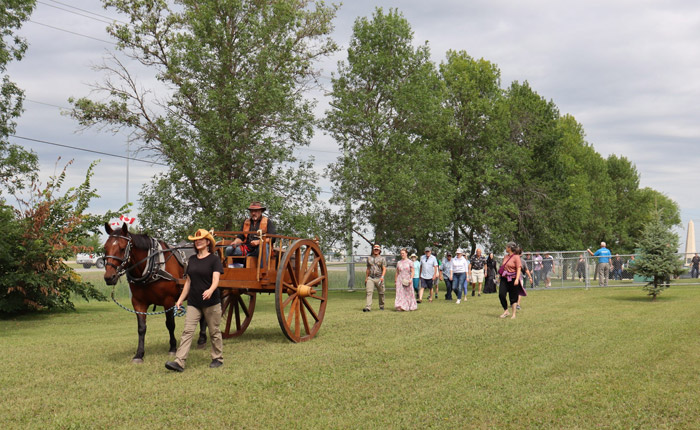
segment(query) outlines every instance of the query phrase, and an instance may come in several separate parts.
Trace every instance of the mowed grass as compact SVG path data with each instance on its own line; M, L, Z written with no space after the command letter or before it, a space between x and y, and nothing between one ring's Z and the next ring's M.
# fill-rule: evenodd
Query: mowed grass
M530 292L517 319L498 319L501 309L495 294L469 299L460 305L442 300L422 304L417 312L378 311L376 293L373 312L363 314L364 292L331 292L325 320L317 337L308 343L292 344L285 339L277 322L272 295L260 295L251 327L242 337L224 341L224 367L209 370L209 350L192 350L184 374L171 373L162 366L168 358L168 340L163 316L149 316L144 365L130 364L137 340L135 317L111 303L77 303L77 312L36 315L1 321L0 428L237 428L402 428L683 429L700 427L700 317L700 287L675 285L652 304L639 288L541 290ZM387 295L387 309L393 308L393 291ZM177 319L177 338L182 330L182 319Z

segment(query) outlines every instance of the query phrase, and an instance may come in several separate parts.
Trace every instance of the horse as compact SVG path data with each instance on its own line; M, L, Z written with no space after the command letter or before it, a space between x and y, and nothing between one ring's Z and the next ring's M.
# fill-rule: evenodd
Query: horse
M175 281L184 277L184 256L175 255L180 250L169 247L165 242L154 239L144 234L136 234L129 232L126 223L119 229L113 229L105 222L105 231L109 235L104 245L104 254L105 270L104 279L107 285L115 285L121 276L125 274L129 283L132 305L137 318L139 340L136 353L132 359L132 363L143 363L146 326L146 312L151 304L165 307L166 323L170 338L169 354L173 356L177 349L177 342L174 334L175 324L175 304L182 291ZM198 348L203 348L206 342L206 324L201 324Z

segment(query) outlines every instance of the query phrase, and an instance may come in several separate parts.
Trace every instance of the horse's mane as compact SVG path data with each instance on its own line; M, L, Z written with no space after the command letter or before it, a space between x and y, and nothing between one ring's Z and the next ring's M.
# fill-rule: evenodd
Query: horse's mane
M129 233L132 239L133 245L137 248L146 250L150 249L151 243L151 239L148 235L144 234L139 234Z

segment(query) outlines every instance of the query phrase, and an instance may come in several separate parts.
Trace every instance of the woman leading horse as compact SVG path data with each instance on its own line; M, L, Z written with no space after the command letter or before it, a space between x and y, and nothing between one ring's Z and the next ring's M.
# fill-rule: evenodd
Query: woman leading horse
M129 233L126 223L119 229L114 230L105 222L105 231L109 235L104 245L105 274L104 278L107 285L115 285L122 275L126 275L131 292L132 305L137 317L139 342L136 353L132 359L132 363L142 363L144 355L144 342L146 330L146 311L150 305L163 306L166 310L166 324L170 338L169 354L174 355L177 349L177 342L174 334L175 324L175 304L181 292L175 280L183 277L184 267L174 255L175 250L169 247L165 242L154 239L146 235ZM207 340L200 331L200 345Z

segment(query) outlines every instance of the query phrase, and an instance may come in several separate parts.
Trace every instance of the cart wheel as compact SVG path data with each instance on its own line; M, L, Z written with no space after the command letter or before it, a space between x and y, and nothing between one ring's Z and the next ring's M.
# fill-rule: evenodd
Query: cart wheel
M222 331L222 337L225 339L237 337L243 334L251 322L254 312L256 300L256 293L242 292L227 290L222 290L222 315L226 320L225 328Z
M328 295L328 276L325 260L318 244L311 240L304 239L293 242L283 255L278 271L275 292L275 305L279 323L285 336L293 342L302 342L312 339L318 331L323 320L326 308Z

